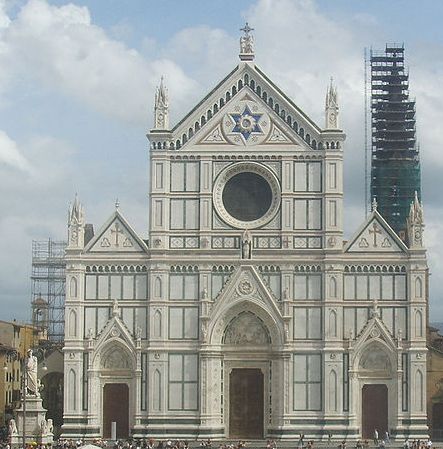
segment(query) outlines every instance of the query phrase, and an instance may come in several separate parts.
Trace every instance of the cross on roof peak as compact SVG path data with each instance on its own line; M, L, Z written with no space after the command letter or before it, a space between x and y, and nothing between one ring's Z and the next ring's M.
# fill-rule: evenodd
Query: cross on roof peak
M248 36L250 32L254 30L254 29L249 26L248 22L246 22L244 27L239 30L244 32L246 36Z

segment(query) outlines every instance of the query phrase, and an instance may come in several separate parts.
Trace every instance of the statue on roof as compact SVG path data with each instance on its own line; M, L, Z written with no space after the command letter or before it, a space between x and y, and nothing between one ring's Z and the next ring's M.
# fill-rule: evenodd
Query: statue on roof
M246 22L245 26L239 30L244 32L244 35L240 37L240 60L254 60L254 41L253 36L249 33L255 29L250 27L248 23Z

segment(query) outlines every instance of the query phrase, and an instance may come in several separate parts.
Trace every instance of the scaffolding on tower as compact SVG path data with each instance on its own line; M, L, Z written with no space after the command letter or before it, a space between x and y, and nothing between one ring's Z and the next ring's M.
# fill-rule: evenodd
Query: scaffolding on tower
M65 294L65 269L66 267L64 258L66 245L66 241L54 241L49 239L44 241L32 241L32 263L31 284L32 306L32 321L34 326L47 330L48 340L55 344L64 342L64 316Z
M370 74L370 87L367 91L366 99L370 94L370 100L365 113L370 112L371 135L370 150L370 196L366 202L376 199L379 211L397 233L403 235L410 206L414 199L416 191L421 200L421 187L419 149L416 138L415 100L409 98L409 75L404 65L404 44L386 44L385 51L375 51L371 49L369 64L365 64ZM369 168L367 163L366 176Z

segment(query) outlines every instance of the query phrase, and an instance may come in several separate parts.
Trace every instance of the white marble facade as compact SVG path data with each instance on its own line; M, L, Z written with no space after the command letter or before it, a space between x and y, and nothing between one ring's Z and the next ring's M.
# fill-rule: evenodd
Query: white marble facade
M128 434L136 436L162 436L230 438L230 372L237 368L258 368L263 374L263 437L294 438L301 432L316 438L339 437L357 438L362 435L362 394L365 385L387 385L388 427L395 437L426 435L426 328L428 270L422 241L423 219L420 203L412 203L406 242L400 240L374 207L360 229L348 241L343 241L343 160L345 135L339 127L337 93L332 84L327 93L325 129L318 126L255 65L252 45L243 42L240 64L171 130L168 119L168 96L163 81L156 96L154 129L150 131L149 243L137 235L117 208L91 240L85 244L83 208L77 199L70 210L69 243L66 254L67 269L65 361L64 435L94 437L104 435L104 386L110 383L122 383L128 387Z

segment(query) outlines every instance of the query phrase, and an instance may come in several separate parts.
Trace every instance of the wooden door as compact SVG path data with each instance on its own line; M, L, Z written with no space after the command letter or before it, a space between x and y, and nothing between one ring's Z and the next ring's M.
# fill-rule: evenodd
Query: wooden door
M263 374L260 369L233 369L230 374L229 383L230 392L229 397L229 430L230 438L253 439L263 438L264 422L264 385Z
M117 439L127 438L129 435L129 390L128 385L119 383L112 383L104 385L103 402L103 438L111 438L111 422L117 422L116 429Z
M362 437L366 439L372 439L374 436L374 430L377 429L379 438L384 438L385 433L388 429L388 390L386 385L380 384L368 384L363 386L362 393Z

